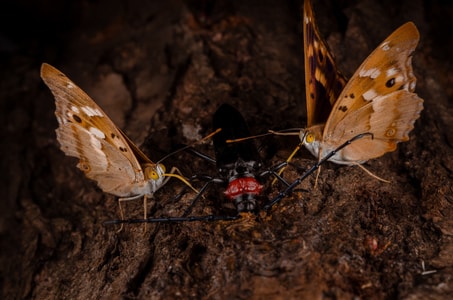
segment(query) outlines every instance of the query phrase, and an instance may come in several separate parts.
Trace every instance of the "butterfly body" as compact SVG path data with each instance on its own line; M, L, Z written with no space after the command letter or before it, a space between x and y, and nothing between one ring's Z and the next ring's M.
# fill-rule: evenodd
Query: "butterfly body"
M55 97L56 109L55 113L59 126L56 130L57 140L59 141L61 150L67 155L79 159L78 168L84 172L87 177L97 182L98 186L105 192L120 197L120 201L136 199L143 196L150 197L166 182L165 173L165 167L161 164L154 163L119 129L103 111L87 94L56 68L44 63L41 68L41 77Z
M302 143L310 152L320 160L326 155L348 140L359 134L368 133L373 135L361 138L343 149L330 158L332 162L349 165L360 164L396 149L397 143L409 140L409 133L423 108L423 100L414 93L416 81L412 68L412 54L416 47L419 39L418 30L412 22L408 22L397 29L375 49L357 70L348 83L338 70L326 43L321 37L315 22L310 1L306 0L304 4L304 42L307 114L307 128L301 131L299 135Z

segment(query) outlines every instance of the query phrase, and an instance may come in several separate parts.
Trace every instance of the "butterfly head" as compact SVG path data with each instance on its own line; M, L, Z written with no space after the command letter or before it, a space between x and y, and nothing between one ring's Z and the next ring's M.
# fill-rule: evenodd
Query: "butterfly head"
M313 155L317 157L318 155L321 140L322 140L323 125L315 125L300 131L299 136L301 143L305 145L305 146Z
M143 169L146 180L148 181L151 186L152 191L154 192L162 186L165 178L165 173L166 169L164 165L159 163L160 164L152 164L148 163L144 165L143 164Z
M300 136L301 141L305 144L311 144L315 141L315 137L313 133L309 131L301 131Z

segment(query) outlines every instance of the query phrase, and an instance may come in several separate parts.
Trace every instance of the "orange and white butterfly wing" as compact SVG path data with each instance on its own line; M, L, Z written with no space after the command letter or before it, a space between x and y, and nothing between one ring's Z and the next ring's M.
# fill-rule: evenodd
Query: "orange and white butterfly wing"
M307 128L317 124L324 124L327 120L334 104L337 100L346 83L344 76L338 71L333 57L326 42L321 36L317 27L312 7L310 0L305 0L304 5L303 20L304 50L305 79L307 114Z
M144 175L142 169L125 137L98 105L82 90L67 77L57 69L47 64L43 64L41 68L41 76L43 80L53 93L56 103L56 115L59 125L57 131L57 138L63 151L68 155L79 159L78 167L84 172L88 178L95 180L103 191L122 197L131 195L132 185L144 183Z
M412 68L412 54L415 49L419 39L418 31L412 22L408 22L397 29L383 42L372 53L361 65L347 84L335 104L324 129L322 143L324 150L337 146L352 138L358 134L368 132L373 134L373 139L366 137L343 149L344 164L349 161L361 162L378 157L387 152L395 150L398 142L407 141L409 132L413 129L414 122L418 119L423 106L423 100L414 93L416 81Z
M332 161L342 164L362 163L370 159L379 157L388 152L394 151L397 147L397 143L409 140L409 132L413 129L415 121L419 118L420 113L423 108L423 100L414 93L409 92L405 90L400 90L390 94L379 97L372 102L341 121L335 128L335 134L340 137L333 136L326 141L323 145L323 153L327 153L335 148L338 142L340 144L354 137L359 134L368 132L373 134L372 137L366 136L353 142L342 150ZM351 122L355 123L351 127Z
M77 167L83 171L88 178L95 180L100 188L105 192L113 194L117 196L123 197L131 195L132 182L136 179L136 174L132 165L115 147L108 143L103 138L94 137L91 132L80 126L71 123L67 123L62 125L56 130L57 138L60 143L60 147L64 151L66 155L75 157L79 159Z

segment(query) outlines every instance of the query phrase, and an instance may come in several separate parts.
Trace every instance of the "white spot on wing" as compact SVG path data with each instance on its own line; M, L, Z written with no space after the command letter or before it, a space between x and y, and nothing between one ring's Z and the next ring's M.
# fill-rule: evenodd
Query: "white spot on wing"
M93 127L90 127L89 129L90 133L91 133L95 136L101 139L105 139L105 135L104 132L103 132L97 128Z
M91 117L95 116L99 116L102 117L103 115L101 111L96 108L93 108L88 106L84 106L80 108L82 109L82 111L86 114Z
M63 125L64 124L66 123L64 119L65 118L63 118L60 116L56 116L58 123Z
M70 89L74 88L74 85L71 83L67 83L66 86L69 90Z
M367 101L369 101L375 98L377 95L376 91L372 89L369 90L363 94L363 98Z
M90 165L91 163L95 163L98 165L102 166L103 171L104 170L106 169L108 165L108 161L106 155L102 149L102 145L100 140L94 135L90 135L90 137L89 146L85 147L84 145L83 150L83 152L86 153L90 152L89 156L87 153L87 158L89 158Z
M398 70L395 68L391 68L387 70L386 73L387 77L391 77L397 73L398 73Z
M91 135L90 138L90 146L91 144L92 148L98 150L96 151L102 153L103 157L104 156L106 155L101 151L102 146L100 140L93 135Z
M71 106L71 110L76 113L78 114L80 111L78 108L78 107L75 106Z
M387 51L390 50L390 46L389 45L388 46L389 42L386 42L382 44L381 47L383 51Z
M381 73L381 71L377 68L372 68L367 70L363 69L359 72L359 76L362 77L371 77L369 78L374 79L378 77Z
M404 77L402 76L398 76L395 78L395 82L399 83L404 81Z

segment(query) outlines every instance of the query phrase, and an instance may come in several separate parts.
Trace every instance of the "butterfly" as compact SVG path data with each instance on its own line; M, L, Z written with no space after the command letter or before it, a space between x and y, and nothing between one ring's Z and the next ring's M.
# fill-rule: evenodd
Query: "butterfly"
M312 6L310 0L305 0L303 19L305 79L307 115L307 127L299 133L301 144L319 160L345 142L362 133L372 133L354 141L329 159L336 164L358 165L397 149L397 143L409 140L409 134L423 109L423 101L415 92L416 80L412 68L412 54L419 42L419 32L412 22L405 23L384 40L365 60L356 71L349 81L339 72L326 42L322 38L316 25Z
M173 173L178 170L174 167L169 173L165 173L166 169L163 164L153 162L122 132L96 103L64 74L49 64L43 63L41 67L41 77L54 95L56 106L55 113L59 126L56 130L56 135L61 149L65 154L79 159L77 167L84 172L87 177L97 182L98 186L105 192L119 197L119 203L121 218L124 218L121 202L137 199L144 197L144 217L147 217L146 204L147 198L149 198L172 177L176 177L191 187L190 183L183 177Z

